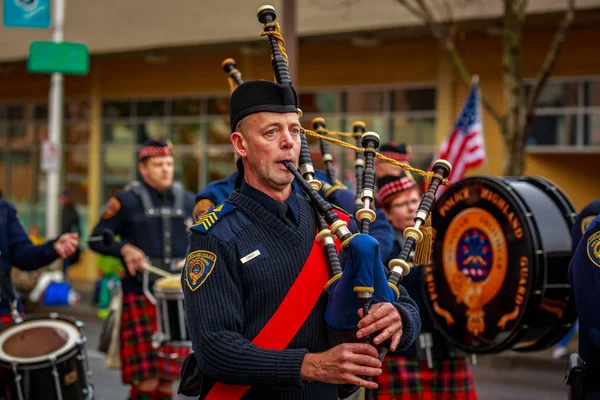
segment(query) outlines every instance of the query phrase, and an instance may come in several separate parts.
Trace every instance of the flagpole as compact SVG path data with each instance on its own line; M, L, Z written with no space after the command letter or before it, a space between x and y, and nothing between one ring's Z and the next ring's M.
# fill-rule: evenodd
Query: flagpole
M481 99L481 92L479 84L479 75L473 74L471 81L472 85L477 85L477 89L478 103L477 105L481 123L481 135L483 142L484 146L484 150L487 155L487 149L485 145L485 136L483 126L483 117ZM490 169L488 161L488 157L486 155L484 162L484 175L491 175Z

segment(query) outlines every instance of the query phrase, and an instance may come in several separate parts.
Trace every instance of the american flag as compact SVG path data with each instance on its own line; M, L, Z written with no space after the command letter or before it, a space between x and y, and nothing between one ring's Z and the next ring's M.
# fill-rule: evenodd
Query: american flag
M458 119L449 135L441 146L440 151L432 161L439 159L444 159L450 162L452 166L452 170L448 179L451 184L463 178L467 170L478 166L484 162L486 158L482 126L480 100L478 79L474 79L468 96ZM436 197L442 193L448 186L441 186L438 191Z

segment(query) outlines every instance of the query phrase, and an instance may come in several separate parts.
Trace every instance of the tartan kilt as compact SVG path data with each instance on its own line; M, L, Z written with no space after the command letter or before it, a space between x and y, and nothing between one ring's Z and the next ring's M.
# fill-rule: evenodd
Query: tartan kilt
M127 384L137 384L144 379L155 378L173 382L179 379L179 374L185 357L190 353L191 349L187 347L174 347L167 344L162 345L156 351L152 346L152 335L157 330L156 313L156 307L142 294L124 293L121 321L120 338L120 351L122 383Z
M429 369L426 361L420 361L416 359L396 356L389 356L384 359L383 372L377 379L379 386L376 393L376 400L477 400L476 394L469 365L465 359L433 361L433 368Z

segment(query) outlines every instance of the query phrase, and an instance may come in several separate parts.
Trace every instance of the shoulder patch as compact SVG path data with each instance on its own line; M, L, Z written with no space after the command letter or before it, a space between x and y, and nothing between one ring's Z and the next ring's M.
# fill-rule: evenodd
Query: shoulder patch
M587 253L590 261L598 267L600 267L600 231L593 233L589 238L587 242Z
M582 219L581 224L581 233L584 234L587 229L589 225L593 220L596 216L595 215L591 215Z
M234 210L234 208L231 204L227 203L222 203L215 207L208 212L204 215L192 226L191 230L206 233L213 226L217 223L220 218Z
M105 206L103 212L103 216L102 214L103 219L109 219L113 217L119 210L121 208L121 204L119 200L115 197L111 197Z
M197 221L203 216L212 208L216 205L210 200L208 199L200 199L195 205L193 211L193 215L194 221Z
M217 259L216 255L212 252L203 250L192 251L187 257L184 269L186 283L190 290L193 291L197 290L206 280L213 270Z

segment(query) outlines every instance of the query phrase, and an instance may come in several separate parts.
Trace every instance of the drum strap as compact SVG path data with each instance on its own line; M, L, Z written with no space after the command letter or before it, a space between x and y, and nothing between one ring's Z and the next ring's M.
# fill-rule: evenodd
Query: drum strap
M328 268L321 244L315 240L310 253L301 271L280 305L271 318L254 339L252 343L261 348L271 350L284 350L302 326L323 293L323 289L329 278ZM249 390L251 386L230 385L216 382L204 400L238 400ZM339 213L340 218L348 222L349 218L347 214ZM337 239L335 245L340 245Z

